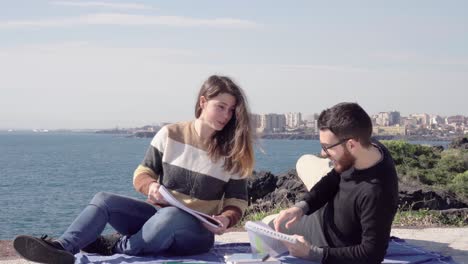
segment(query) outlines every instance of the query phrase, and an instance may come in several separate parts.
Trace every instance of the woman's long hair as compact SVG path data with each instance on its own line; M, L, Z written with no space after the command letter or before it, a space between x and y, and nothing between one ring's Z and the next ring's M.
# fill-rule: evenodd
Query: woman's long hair
M200 89L195 107L195 114L196 118L200 117L202 110L200 106L200 98L202 96L209 100L220 94L225 93L232 95L236 99L235 111L230 120L223 129L214 133L209 144L208 155L215 161L219 160L221 157L225 157L224 168L227 171L244 176L248 176L252 173L254 165L254 160L252 136L252 129L250 119L250 113L248 107L247 100L241 88L228 77L213 75L206 80Z

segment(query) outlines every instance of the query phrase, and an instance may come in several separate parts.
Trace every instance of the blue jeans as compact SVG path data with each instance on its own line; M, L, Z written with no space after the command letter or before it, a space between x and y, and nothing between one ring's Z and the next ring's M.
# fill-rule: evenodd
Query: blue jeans
M192 255L207 252L214 245L214 234L208 230L193 216L175 207L156 208L151 204L132 198L104 192L98 192L84 210L83 210L66 231L58 240L66 250L74 254L95 240L102 232L108 222L116 231L123 235L114 248L115 253L121 253L129 255L152 255L160 253L178 255Z

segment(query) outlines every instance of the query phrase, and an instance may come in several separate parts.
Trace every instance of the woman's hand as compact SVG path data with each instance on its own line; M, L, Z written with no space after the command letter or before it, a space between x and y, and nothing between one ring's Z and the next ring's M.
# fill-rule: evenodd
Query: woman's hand
M230 223L230 219L223 215L216 215L218 216L213 216L213 217L222 223L222 227L216 228L209 225L205 223L202 223L204 226L206 228L213 233L217 235L219 235L223 234L226 230Z
M155 205L165 205L169 204L167 202L159 192L159 190L160 184L155 182L154 182L150 184L148 193L148 197L147 201L152 204Z

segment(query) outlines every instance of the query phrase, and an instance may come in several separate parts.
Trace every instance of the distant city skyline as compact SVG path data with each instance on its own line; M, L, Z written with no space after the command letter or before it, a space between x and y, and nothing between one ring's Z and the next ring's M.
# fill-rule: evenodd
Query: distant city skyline
M193 119L195 97L203 81L212 73L230 76L245 89L253 114L299 112L307 116L344 101L359 103L370 115L395 110L406 116L412 113L438 114L442 116L461 115L468 116L468 26L468 1L445 2L429 0L378 2L372 1L328 3L317 1L208 1L130 1L23 0L0 2L0 35L0 129L101 129L115 127L136 127L162 122L175 122Z
M186 120L168 121L155 121L150 123L134 126L129 126L129 127L117 125L106 127L87 127L65 128L34 127L14 128L12 127L8 128L4 128L0 127L0 131L15 130L37 130L38 133L42 130L81 130L109 129L130 129L148 126L159 126L165 124L182 121L187 121L191 119ZM310 113L306 114L301 112L270 113L252 113L250 114L259 116L266 115L275 115L286 116L289 114L297 114L297 113L301 116L299 120L295 116L296 121L291 121L295 124L290 127L299 126L299 121L303 122L308 121L311 116L320 114L320 112L314 113ZM429 118L435 117L448 118L448 117L463 116L467 121L468 117L467 115L458 114L445 116L444 115L432 114L421 112L423 113L411 113L408 115L401 115L397 118L414 118L413 114L414 115L428 115ZM397 110L393 110L391 111L381 111L377 113L368 113L371 118L375 121L374 119L377 118L378 114L385 113L394 112L401 113ZM379 126L378 121L374 126ZM252 122L257 122L257 121L252 119ZM288 122L285 118L285 122L288 123Z

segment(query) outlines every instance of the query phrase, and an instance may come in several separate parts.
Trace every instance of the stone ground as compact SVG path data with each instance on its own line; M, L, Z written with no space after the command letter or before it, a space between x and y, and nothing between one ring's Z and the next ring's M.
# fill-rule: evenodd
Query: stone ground
M428 250L440 253L444 255L451 255L457 263L464 264L468 264L468 227L462 228L393 228L391 235L404 239L410 244L420 246ZM17 264L30 263L19 258L12 247L11 241L4 241L0 241L0 264ZM238 231L230 232L216 237L216 240L222 242L248 242L247 232Z

